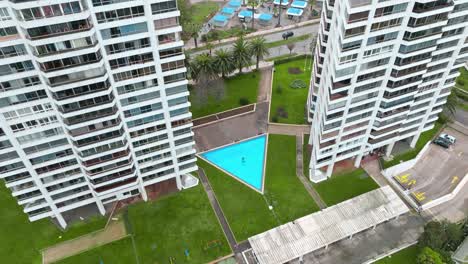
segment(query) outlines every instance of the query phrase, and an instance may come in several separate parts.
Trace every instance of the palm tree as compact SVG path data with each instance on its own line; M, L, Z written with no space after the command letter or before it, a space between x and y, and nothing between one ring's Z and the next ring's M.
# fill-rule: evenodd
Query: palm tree
M244 40L244 39L241 35L236 41L233 46L233 55L235 62L235 63L239 70L239 73L242 73L242 69L244 66L248 66L250 63L251 57L250 48L250 44Z
M257 71L259 67L259 62L264 56L269 55L269 52L268 47L267 47L265 38L261 37L257 37L252 40L251 39L250 46L252 55L255 56L256 60L256 67Z
M227 75L231 73L235 68L235 63L234 58L232 54L229 50L224 49L220 49L215 51L215 56L213 61L214 67L217 71L219 73L220 73L223 78Z
M455 90L453 90L449 95L447 98L447 101L445 105L444 106L444 110L442 110L451 116L454 116L460 103L459 99ZM454 89L453 87L452 89Z
M210 42L207 42L205 45L205 47L209 52L210 57L212 55L212 51L214 47L214 45Z
M215 78L217 74L213 64L213 58L211 57L207 54L203 53L204 54L197 55L191 64L192 76L193 79L199 81L202 79L207 80L211 80Z

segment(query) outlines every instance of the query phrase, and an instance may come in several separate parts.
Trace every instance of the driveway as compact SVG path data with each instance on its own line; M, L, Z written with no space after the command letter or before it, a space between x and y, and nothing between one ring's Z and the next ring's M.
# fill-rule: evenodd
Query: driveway
M418 203L422 205L450 193L465 176L468 171L468 136L461 133L451 128L447 128L442 132L455 136L457 140L456 144L448 149L445 149L432 143L422 159L411 169L396 176L405 188L409 189L409 195Z

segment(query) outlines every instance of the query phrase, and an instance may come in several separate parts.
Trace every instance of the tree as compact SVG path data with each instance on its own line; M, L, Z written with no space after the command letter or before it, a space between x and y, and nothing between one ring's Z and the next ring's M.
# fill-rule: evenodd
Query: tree
M416 262L418 264L444 264L444 263L441 258L440 254L435 251L434 252L431 248L425 247L420 253L417 257Z
M233 55L235 62L235 64L239 70L240 73L242 73L242 68L249 65L250 63L251 57L250 48L250 44L244 40L244 39L241 35L236 41L233 46Z
M220 73L223 78L227 75L231 73L235 68L235 63L234 58L229 50L224 49L220 49L215 51L215 55L213 63L214 63L214 66L218 73Z
M248 4L251 6L252 10L252 29L254 29L254 21L255 7L259 4L259 0L248 0Z
M291 56L293 49L294 51L295 46L295 43L291 42L292 43L288 43L287 46L288 50L289 50Z
M268 47L267 47L265 38L261 37L257 37L252 40L251 39L250 46L252 55L255 56L256 60L256 67L257 71L259 67L259 61L265 56L269 54L269 52Z
M276 26L279 27L281 26L281 11L282 7L281 5L283 1L288 1L286 0L281 0L279 1L278 12L278 21Z
M208 49L210 57L212 55L212 51L214 47L214 46L211 42L207 42L205 45L205 48Z
M184 32L188 38L193 38L195 47L196 48L198 47L198 43L197 39L199 36L199 31L201 27L201 25L194 23L189 22L185 24L182 24L182 26L184 30Z
M203 53L196 56L194 60L191 62L192 78L198 82L209 81L215 78L217 74L216 73L213 62L213 58L211 57L207 54Z
M429 247L435 250L442 250L446 241L447 241L447 236L445 231L441 223L442 222L431 221L425 225L423 234L420 237L418 242L421 247Z

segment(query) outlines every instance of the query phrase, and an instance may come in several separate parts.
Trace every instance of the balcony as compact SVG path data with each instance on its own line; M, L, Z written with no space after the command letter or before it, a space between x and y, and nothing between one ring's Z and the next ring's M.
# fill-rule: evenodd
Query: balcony
M113 115L118 112L118 108L116 107L112 107L114 108L109 108L91 112L73 117L64 119L64 123L70 126L73 125L101 118Z
M440 1L437 1L425 4L421 3L415 3L413 10L414 13L423 13L432 11L440 9L449 7L454 5L453 1L452 0L448 0L442 1L438 0Z
M81 32L89 30L93 27L91 23L86 20L78 21L58 24L51 26L46 26L29 29L28 30L27 38L31 40L36 40L53 37Z
M348 23L354 23L363 21L367 21L369 13L369 11L366 11L357 13L351 14L349 14L347 19L348 21Z
M88 54L86 55L59 60L42 63L40 65L42 71L47 73L71 68L81 66L92 64L101 61L102 57L99 52L98 54L91 53L93 54Z
M124 157L128 156L130 154L130 150L128 149L126 150L125 150L117 152L97 158L89 160L82 162L82 163L85 167L89 167L102 163L107 162L118 159Z
M348 2L351 8L354 8L366 6L371 4L372 2L372 0L348 0Z
M48 79L48 82L51 87L55 87L72 83L80 81L90 80L95 78L104 76L106 74L106 70L103 68L96 68L98 69L89 70L62 75L56 77L52 77Z

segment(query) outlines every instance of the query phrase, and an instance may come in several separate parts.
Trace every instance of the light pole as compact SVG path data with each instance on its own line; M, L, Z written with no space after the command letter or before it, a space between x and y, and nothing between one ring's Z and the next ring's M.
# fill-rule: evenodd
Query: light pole
M281 0L279 1L278 16L278 20L277 27L278 27L282 26L280 25L281 19L281 10L282 6L281 5L283 0Z

